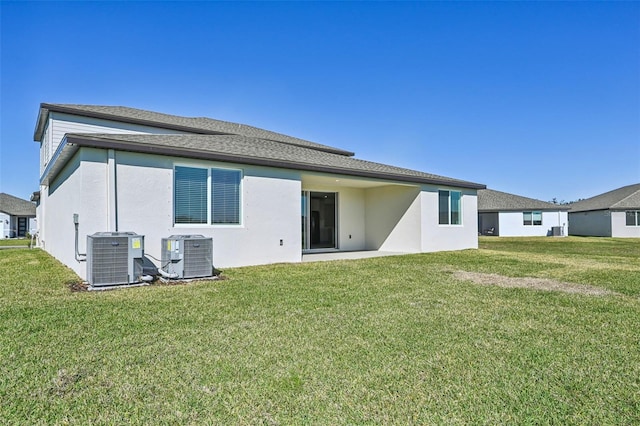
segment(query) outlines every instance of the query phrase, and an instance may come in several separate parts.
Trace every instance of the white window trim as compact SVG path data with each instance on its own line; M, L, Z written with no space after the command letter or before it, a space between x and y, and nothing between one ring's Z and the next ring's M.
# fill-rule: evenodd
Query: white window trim
M174 228L217 228L221 229L228 228L233 228L235 229L244 227L244 173L243 169L232 167L222 167L218 165L208 165L200 163L186 163L178 162L173 164L172 185L172 222ZM207 170L207 223L197 224L183 224L175 222L175 171L176 167L198 168ZM211 200L212 178L211 169L217 169L237 171L240 173L239 196L239 224L212 224Z
M529 211L523 211L523 226L543 226L544 224L544 215L542 211L538 211L533 210ZM524 216L527 212L531 214L531 224L525 224L524 221ZM538 225L534 223L533 216L534 213L540 213L540 224Z
M639 227L640 227L640 210L625 210L625 226L634 228ZM629 212L634 212L635 214L635 220L636 224L634 225L628 225L626 222L626 217Z
M443 227L464 227L463 212L463 192L458 190L452 189L438 189L437 193L438 199L438 226ZM448 222L450 223L444 224L439 224L439 213L440 215L439 206L439 197L440 191L446 191L449 193L448 200ZM452 220L451 195L452 192L456 192L460 194L460 209L459 213L460 219L460 223L456 224L451 224Z

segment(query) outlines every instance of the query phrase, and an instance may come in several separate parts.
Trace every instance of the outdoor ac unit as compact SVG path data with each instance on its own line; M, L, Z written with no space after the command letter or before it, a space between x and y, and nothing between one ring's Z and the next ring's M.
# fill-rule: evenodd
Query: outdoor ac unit
M100 232L87 236L87 281L93 286L101 286L136 283L140 281L140 277L143 273L144 236L129 232Z
M207 277L213 275L213 243L212 238L206 238L201 235L174 235L162 239L161 262L161 268L166 272L170 274L177 274L178 278L186 278Z

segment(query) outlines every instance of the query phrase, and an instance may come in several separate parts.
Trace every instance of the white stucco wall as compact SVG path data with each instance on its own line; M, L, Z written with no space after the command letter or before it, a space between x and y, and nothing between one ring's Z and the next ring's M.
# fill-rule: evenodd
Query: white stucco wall
M365 201L366 205L365 220L366 237L365 242L366 249L371 250L402 252L421 252L421 229L422 225L420 195L419 187L393 185L365 189Z
M57 112L50 112L45 125L42 138L40 142L40 174L44 171L66 133L105 133L170 134L183 133L178 131L101 119L79 116ZM41 220L46 216L48 200L47 194L48 190L47 186L40 185L41 200L36 213L36 226L38 233L39 245L46 249L47 231L47 225L49 221Z
M200 234L214 239L214 266L221 268L282 262L296 262L301 260L300 243L301 239L300 220L300 181L297 173L265 168L235 164L200 161L118 152L117 157L118 231L134 231L145 236L145 252L160 259L161 251L161 239L176 234ZM173 168L175 163L183 166L232 168L242 170L242 225L173 225Z
M523 211L514 211L512 212L499 212L499 235L507 237L512 236L546 236L551 235L552 227L558 226L563 227L564 231L563 235L568 235L568 216L566 211L542 211L542 225L523 225Z
M86 253L86 235L101 231L112 231L108 227L106 211L108 211L106 192L107 162L107 151L86 148L78 151L48 189L40 193L46 204L46 211L40 221L44 220L46 232L40 236L41 245L51 254L63 263L71 268L82 278L86 278L86 263L75 261L75 232L73 218L74 213L79 214L79 253Z
M611 216L609 210L597 210L599 211L577 212L569 213L569 235L584 236L598 236L611 237L612 233L611 224Z
M478 247L477 224L478 220L477 209L477 192L473 190L462 190L458 188L423 186L421 194L422 218L422 252L469 249ZM440 190L457 190L462 192L462 225L438 225L438 192Z
M640 238L640 226L626 226L626 211L611 211L611 221L612 237L629 238Z
M338 242L340 250L349 251L364 250L366 243L366 230L364 218L366 214L366 199L365 190L357 188L341 188L338 192Z
M214 239L214 265L220 268L282 262L297 262L301 260L300 199L301 186L298 173L279 170L223 163L195 161L123 152L115 152L117 192L117 221L110 221L110 212L115 210L109 206L108 185L109 178L108 151L82 148L64 172L54 191L48 194L47 229L45 249L73 269L81 278L86 278L86 263L75 261L73 213L79 214L79 251L86 254L86 237L96 232L112 231L133 232L145 236L145 252L157 258L161 257L161 239L176 234L200 234ZM173 225L173 168L175 163L192 166L236 168L243 170L242 191L242 225Z
M11 234L10 215L0 212L0 229L2 229L2 238L10 238Z

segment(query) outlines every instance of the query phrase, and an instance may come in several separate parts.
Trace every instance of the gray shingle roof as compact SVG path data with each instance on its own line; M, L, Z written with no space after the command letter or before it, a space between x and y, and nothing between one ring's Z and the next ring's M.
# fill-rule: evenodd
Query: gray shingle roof
M199 134L232 134L280 142L348 156L354 156L352 152L270 131L251 126L203 117L185 117L120 106L110 106L67 104L56 104L42 103L33 139L40 142L49 111L59 112L122 122L145 125Z
M538 210L539 211L545 210L546 211L570 210L568 206L558 205L552 203L489 189L478 190L478 212L485 212L510 211Z
M235 135L191 135L89 134L68 134L65 149L75 146L88 146L102 148L112 148L120 150L233 162L310 171L315 171L381 179L398 180L407 182L435 184L474 189L486 187L484 185L422 172L358 159L346 156L278 142ZM51 170L49 175L55 175L57 171Z
M640 183L619 188L590 198L570 204L571 212L575 212L601 210L615 210L640 209Z
M13 216L26 216L35 217L36 213L36 206L32 203L26 200L4 193L0 193L0 211Z

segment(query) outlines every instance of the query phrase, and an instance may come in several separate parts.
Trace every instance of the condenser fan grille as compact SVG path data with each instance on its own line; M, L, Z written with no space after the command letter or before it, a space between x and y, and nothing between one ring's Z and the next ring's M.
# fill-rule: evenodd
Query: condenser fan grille
M192 277L199 277L210 276L212 273L212 239L195 239L193 240L186 240L184 250L184 274L185 278Z

